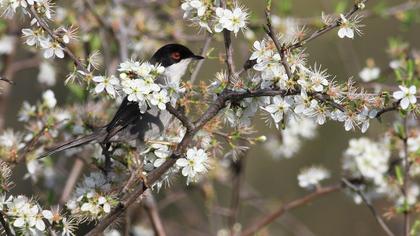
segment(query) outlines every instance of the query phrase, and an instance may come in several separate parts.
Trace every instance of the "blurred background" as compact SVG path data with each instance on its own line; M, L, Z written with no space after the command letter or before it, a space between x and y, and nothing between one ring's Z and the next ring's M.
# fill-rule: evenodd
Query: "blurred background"
M243 225L247 225L259 217L277 208L284 203L309 193L298 186L297 173L305 166L322 165L331 171L332 176L326 183L338 183L341 176L341 164L343 151L347 148L349 139L361 136L359 131L345 132L341 124L329 122L317 130L316 138L304 141L302 147L296 155L289 159L275 159L262 144L254 146L248 154L245 166L243 184L244 191L250 191L260 197L249 201L243 201L240 207L238 220ZM344 81L351 77L360 82L358 74L365 66L367 58L373 58L382 71L386 71L390 60L386 52L389 37L398 37L410 43L411 47L420 49L420 23L413 21L408 23L400 21L403 15L392 15L384 17L374 14L363 20L363 36L356 36L354 40L346 39L339 39L335 30L306 45L309 65L320 64L339 81ZM352 198L341 191L316 200L310 204L287 213L263 231L260 235L336 235L349 236L358 235L362 236L385 235L366 206L355 204ZM200 235L206 232L215 235L219 229L226 227L228 219L219 212L209 213L206 209L209 205L202 197L202 188L184 186L184 180L176 180L173 188L162 189L156 196L157 201L166 201L172 197L179 197L176 205L169 203L161 209L161 214L169 235ZM6 100L5 127L11 127L15 129L23 129L22 124L16 121L17 113L23 101L35 101L39 99L44 89L34 78L38 72L37 67L17 72L14 77L15 85L11 86L10 97ZM321 12L332 13L351 8L352 1L326 0L294 0L292 1L273 1L276 10L272 12L280 17L291 16L299 18L320 19ZM252 41L243 40L243 34L234 39L236 65L241 65L249 55ZM69 91L64 84L66 70L57 70L57 84L53 87L60 105L71 100ZM221 62L216 58L205 61L198 80L208 81L214 79L214 75L221 67ZM215 203L222 208L230 205L231 198L230 187L216 182L215 187ZM251 21L255 19L263 20L264 4L259 0L248 0L241 3L252 12ZM34 189L29 180L21 180L22 172L16 172L16 187L12 192L22 194L32 194ZM375 12L381 7L388 7L401 4L408 1L390 0L386 1L370 0L365 9ZM365 135L372 137L391 126L387 118L381 122L375 121L371 122L372 127ZM268 135L279 131L265 126L262 120L259 116L253 122L260 134ZM401 218L395 218L388 223L394 232L402 232ZM222 41L213 41L211 47L215 48L215 54L224 52ZM384 201L374 202L377 208L381 213L388 204ZM192 42L188 44L197 52L201 49L202 42ZM196 33L196 28L187 28L187 32ZM189 212L196 212L199 217L191 217ZM260 34L255 36L256 41L261 38L262 33L259 29ZM56 1L56 5L67 4L62 1ZM185 190L185 196L176 191ZM419 14L420 10L414 10L414 14ZM26 57L22 51L21 58Z

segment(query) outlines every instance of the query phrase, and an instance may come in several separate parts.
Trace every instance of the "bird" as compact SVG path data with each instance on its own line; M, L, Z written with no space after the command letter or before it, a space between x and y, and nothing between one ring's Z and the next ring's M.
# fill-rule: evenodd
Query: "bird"
M138 104L129 100L125 97L111 120L108 124L95 130L90 134L61 143L56 145L40 155L39 158L49 156L68 149L78 147L90 143L99 143L105 154L113 142L132 142L133 140L144 145L145 139L154 136L159 136L171 119L172 115L167 110L149 109L146 113L141 113ZM204 57L193 53L190 49L185 46L180 44L173 43L162 46L155 52L149 61L152 64L159 64L165 68L164 73L157 79L158 83L163 83L166 81L173 83L180 83L181 78L185 73L191 61L204 59Z

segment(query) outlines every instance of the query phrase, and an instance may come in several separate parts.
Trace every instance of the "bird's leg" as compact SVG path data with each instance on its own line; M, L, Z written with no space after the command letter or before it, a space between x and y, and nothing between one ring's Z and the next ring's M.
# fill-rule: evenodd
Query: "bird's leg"
M111 152L109 150L111 143L107 142L108 143L102 143L100 144L102 148L102 153L105 157L105 164L104 169L105 175L107 175L111 169Z

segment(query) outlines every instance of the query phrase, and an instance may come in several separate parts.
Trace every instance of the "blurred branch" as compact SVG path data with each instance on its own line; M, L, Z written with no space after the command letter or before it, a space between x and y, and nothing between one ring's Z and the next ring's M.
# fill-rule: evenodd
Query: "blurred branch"
M196 65L191 75L190 80L191 84L195 84L194 83L198 76L199 72L201 68L204 63L204 60L199 60ZM205 57L209 47L212 40L212 34L209 33L205 40L205 41L200 53L201 56Z
M242 232L241 236L248 236L252 235L256 233L261 229L271 223L286 212L293 209L307 204L318 198L338 191L341 189L341 184L318 188L316 191L288 203L282 206L273 212L263 217L244 229Z
M84 166L84 162L81 159L77 158L74 163L71 171L69 177L68 177L64 188L61 195L59 202L61 204L65 204L68 200L73 190L82 171Z
M152 224L155 234L155 235L160 236L166 236L166 233L164 229L157 205L155 200L150 189L148 189L145 193L144 203L144 207L146 210Z
M237 219L239 212L241 200L241 196L242 178L243 178L245 165L248 152L249 149L239 155L236 161L233 161L232 165L233 181L232 179L233 184L232 189L231 203L228 221L232 236L236 234L235 233L234 226L237 221Z
M357 193L362 199L362 200L367 206L378 223L388 236L394 236L394 235L382 218L376 211L373 205L372 204L360 188L359 188L346 179L344 178L343 177L342 181L345 185L353 191Z
M404 197L404 208L405 208L403 212L404 218L404 236L410 236L410 211L410 207L407 201L408 197L408 193L410 185L410 163L408 151L408 131L407 127L408 125L407 123L408 119L406 115L403 119L403 136L401 139L403 143L403 163L404 173L403 184L402 188Z

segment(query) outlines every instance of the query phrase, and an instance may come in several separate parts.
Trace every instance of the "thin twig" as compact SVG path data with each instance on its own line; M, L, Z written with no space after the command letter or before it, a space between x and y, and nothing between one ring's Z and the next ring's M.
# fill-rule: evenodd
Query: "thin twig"
M204 63L204 60L199 60L196 65L191 75L190 80L191 84L195 84L194 83L197 78L201 68ZM200 53L201 56L205 57L212 40L212 34L209 33L205 40L205 41Z
M290 202L282 206L273 212L267 215L262 217L254 223L247 227L243 230L241 236L249 236L254 234L264 227L271 223L281 216L286 212L295 208L305 205L322 196L338 191L342 188L340 184L331 186L319 188L314 192Z
M405 208L403 213L404 215L404 236L409 236L410 234L410 209L408 209L408 205L407 200L408 196L408 192L410 181L410 162L408 154L408 132L407 125L408 115L403 118L403 127L404 131L402 139L403 143L403 148L404 154L403 158L404 166L403 165L404 171L403 188L404 202L404 206Z
M232 78L236 75L234 62L233 59L233 48L231 40L231 34L229 30L225 29L223 30L224 44L226 52L226 60L225 60L228 70L228 85L230 85L233 81L236 78ZM220 3L220 4L222 8L226 8L226 2L225 0L221 0Z
M361 189L356 186L346 179L344 178L343 177L342 181L345 185L353 191L357 193L362 199L362 200L366 205L369 209L374 217L381 227L385 232L388 236L394 236L394 235L382 218L376 211L375 207L374 207L370 201L366 196Z
M287 61L286 52L285 46L280 44L280 43L272 26L271 21L271 6L267 6L267 8L265 12L266 16L267 24L267 28L265 28L266 33L267 33L274 43L280 55L281 59L281 63L283 66L290 81L293 77L291 72L290 67Z
M312 34L296 43L291 45L286 48L288 50L293 50L301 47L305 45L309 42L336 28L340 26L341 22L341 17L334 22L328 25L327 25L320 29L312 33ZM361 6L358 4L365 4L369 1L367 0L363 0L356 3L354 4L352 9L350 10L346 13L344 15L347 19L353 15L359 10L360 10L359 6Z

